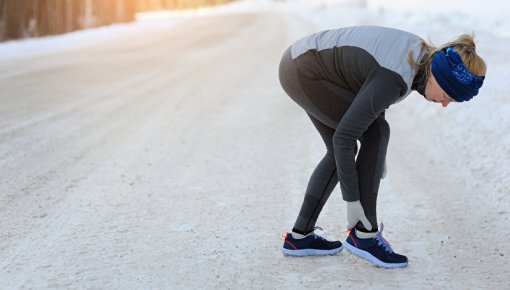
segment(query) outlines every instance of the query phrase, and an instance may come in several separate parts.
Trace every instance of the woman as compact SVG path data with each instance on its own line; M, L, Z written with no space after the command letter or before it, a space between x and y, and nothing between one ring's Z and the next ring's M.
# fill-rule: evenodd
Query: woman
M407 257L395 253L382 235L382 228L377 226L376 206L379 184L385 170L385 160L389 138L390 128L384 117L385 109L402 100L415 90L429 101L439 103L445 108L449 103L468 101L476 95L482 85L486 71L486 63L476 54L473 36L463 35L439 48L434 47L412 33L390 28L373 26L356 26L316 33L296 41L284 54L280 63L279 76L282 87L289 96L304 109L319 132L328 150L315 169L309 181L302 206L291 233L287 233L282 251L286 254L298 256L336 254L344 248L340 241L329 241L314 233L315 223L323 207L335 186L339 181L343 198L347 203L347 216L349 232L346 245L351 252L382 267L390 268L407 266ZM361 145L358 153L357 140Z

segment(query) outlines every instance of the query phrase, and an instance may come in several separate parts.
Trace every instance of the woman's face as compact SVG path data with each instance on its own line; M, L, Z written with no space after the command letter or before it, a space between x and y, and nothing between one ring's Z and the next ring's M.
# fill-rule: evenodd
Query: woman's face
M447 107L449 103L454 102L454 100L446 94L446 93L439 85L436 80L431 71L429 71L429 75L426 86L425 87L425 97L428 101L437 103L441 103L443 107Z

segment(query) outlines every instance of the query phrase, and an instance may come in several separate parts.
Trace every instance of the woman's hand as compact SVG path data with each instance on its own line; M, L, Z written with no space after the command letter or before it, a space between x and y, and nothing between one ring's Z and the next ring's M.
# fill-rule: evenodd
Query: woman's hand
M370 222L368 220L365 215L364 210L359 200L358 201L348 202L347 203L347 212L348 228L350 229L354 228L358 221L361 221L364 226L368 231L372 230L372 226Z

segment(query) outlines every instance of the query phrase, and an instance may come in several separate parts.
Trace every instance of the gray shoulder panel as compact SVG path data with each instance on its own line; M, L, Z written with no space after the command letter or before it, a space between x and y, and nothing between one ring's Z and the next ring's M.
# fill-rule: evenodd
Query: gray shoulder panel
M408 51L411 51L414 59L417 60L421 58L423 54L421 50L421 46L423 39L418 36L408 32L392 28L373 26L357 26L319 32L300 39L292 47L291 53L294 59L310 50L314 50L319 51L336 47L349 46L359 47L366 51L373 56L380 66L393 71L401 75L409 90L402 97L406 96L410 93L414 77L416 72L410 65L407 60Z

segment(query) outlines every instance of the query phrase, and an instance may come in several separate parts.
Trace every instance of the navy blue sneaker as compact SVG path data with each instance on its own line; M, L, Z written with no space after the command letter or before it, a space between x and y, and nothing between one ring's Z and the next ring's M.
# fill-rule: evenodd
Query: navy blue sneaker
M395 268L407 266L408 262L407 257L394 252L390 245L382 236L383 225L382 223L380 229L376 234L374 238L361 239L356 236L355 229L350 230L349 236L346 241L346 246L349 251L383 268Z
M324 238L323 237L312 232L305 237L306 238L298 239L293 238L291 233L285 233L283 236L285 239L282 251L284 255L297 256L324 255L333 255L339 252L343 249L343 244L339 241L329 241Z

